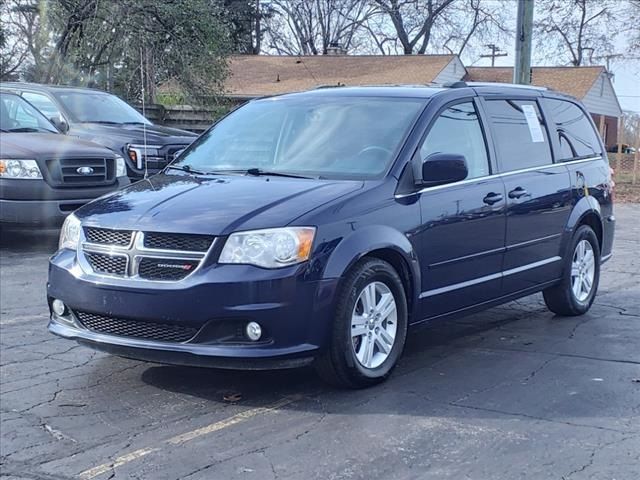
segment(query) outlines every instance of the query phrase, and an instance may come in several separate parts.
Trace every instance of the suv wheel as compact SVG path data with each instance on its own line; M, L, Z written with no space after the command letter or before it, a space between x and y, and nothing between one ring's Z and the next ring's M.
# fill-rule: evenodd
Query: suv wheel
M594 301L599 282L600 266L600 252L598 240L594 232L589 226L583 225L578 228L573 237L564 266L563 277L560 283L545 290L543 294L546 305L553 312L559 315L570 316L582 315L588 311Z
M319 374L325 381L341 387L360 388L371 386L383 381L389 376L402 352L405 344L407 327L407 304L402 281L393 267L385 261L373 258L365 258L356 265L345 278L338 296L337 308L328 349L317 359L316 368Z

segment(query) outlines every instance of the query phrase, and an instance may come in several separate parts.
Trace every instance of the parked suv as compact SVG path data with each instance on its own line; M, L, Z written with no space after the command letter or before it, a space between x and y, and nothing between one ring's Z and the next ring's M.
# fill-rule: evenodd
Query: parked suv
M39 111L18 95L0 92L0 223L7 225L61 224L69 213L93 199L128 184L124 159L108 149L91 142L75 139L61 134Z
M173 128L155 125L117 96L95 89L35 84L31 83L14 83L8 82L0 84L2 90L15 92L30 102L49 118L60 131L69 135L97 143L109 148L126 159L128 176L133 180L137 180L147 175L158 173L198 136L194 133Z
M581 315L589 310L597 291L601 263L611 256L614 227L612 183L603 145L588 114L577 100L542 89L458 84L453 88L399 87L332 88L257 100L239 108L204 134L162 173L87 205L68 218L61 235L59 251L51 258L48 288L52 333L119 355L156 362L240 368L279 368L314 363L320 375L331 382L353 388L375 384L388 377L403 351L408 331L435 318L453 318L541 291L550 310L560 315Z

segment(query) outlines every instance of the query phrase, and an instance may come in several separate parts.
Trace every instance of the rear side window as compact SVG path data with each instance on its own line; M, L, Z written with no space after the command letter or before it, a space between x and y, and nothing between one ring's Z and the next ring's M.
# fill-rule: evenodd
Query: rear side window
M548 165L553 163L548 139L543 120L536 102L532 100L486 100L486 107L492 126L492 133L501 169L504 172Z
M473 102L455 104L442 112L433 124L420 150L420 155L423 162L430 154L439 153L461 154L465 156L469 173L467 178L475 178L489 175L489 166L483 134Z
M577 158L593 156L601 154L601 149L598 137L591 123L583 110L576 105L567 101L555 99L545 99L545 103L555 123L555 133L559 141L560 149L560 160L569 160Z

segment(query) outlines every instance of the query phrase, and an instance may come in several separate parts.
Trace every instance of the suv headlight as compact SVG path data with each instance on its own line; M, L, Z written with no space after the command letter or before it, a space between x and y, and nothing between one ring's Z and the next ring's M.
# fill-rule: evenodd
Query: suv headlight
M124 159L122 156L116 155L115 161L116 167L116 177L120 177L127 176L126 164Z
M65 220L61 230L59 242L59 249L68 248L66 249L76 250L78 246L80 234L81 222L74 214L69 214Z
M0 162L0 177L18 179L43 179L41 171L36 161L34 160L10 159L2 159Z
M299 263L305 261L309 258L315 234L315 227L287 227L234 233L227 239L219 259L220 264L249 264L266 268L278 268Z
M130 159L136 166L139 170L140 169L144 168L144 161L146 157L153 158L159 158L160 155L159 150L163 147L158 145L149 145L131 144L126 145L126 152Z

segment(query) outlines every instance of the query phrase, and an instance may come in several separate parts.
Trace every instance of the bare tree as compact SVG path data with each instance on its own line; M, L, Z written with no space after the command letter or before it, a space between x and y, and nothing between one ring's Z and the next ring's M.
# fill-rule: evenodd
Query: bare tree
M629 30L629 50L640 55L640 0L629 0L629 4L627 10Z
M611 53L614 49L612 40L616 33L618 20L615 14L622 3L615 0L541 0L536 5L535 15L537 19L535 28L538 35L537 44L546 57L557 62L559 60L574 66L579 66L593 63L596 57L601 57Z
M271 11L264 21L263 30L267 48L279 54L292 54L311 55L326 54L330 46L337 45L346 50L357 48L355 41L363 23L375 13L375 8L366 0L272 0L270 3Z

